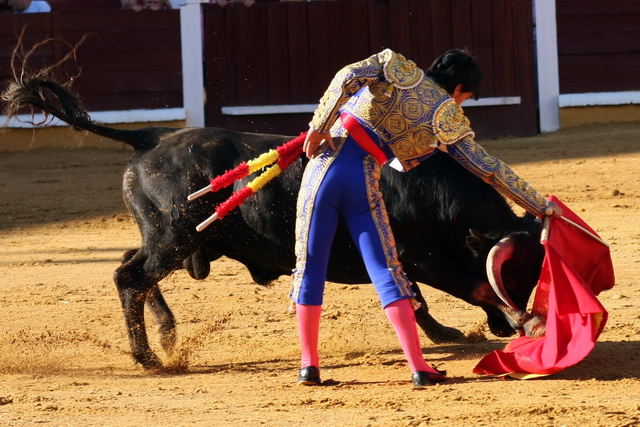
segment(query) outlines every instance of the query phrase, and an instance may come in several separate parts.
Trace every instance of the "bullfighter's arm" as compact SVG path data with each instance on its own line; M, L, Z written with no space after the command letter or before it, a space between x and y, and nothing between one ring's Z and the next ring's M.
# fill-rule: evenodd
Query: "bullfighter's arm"
M473 140L472 136L468 136L452 144L446 146L448 153L467 169L487 182L528 212L537 216L543 215L547 206L547 200L542 196L526 182L516 175L510 167L497 158L490 155L478 144Z
M321 99L310 124L311 128L321 133L327 133L338 118L340 108L363 87L382 82L387 82L390 91L395 87L401 89L415 87L423 79L424 72L411 61L407 60L401 55L387 49L379 53L373 55L366 59L349 65L340 70L335 76Z

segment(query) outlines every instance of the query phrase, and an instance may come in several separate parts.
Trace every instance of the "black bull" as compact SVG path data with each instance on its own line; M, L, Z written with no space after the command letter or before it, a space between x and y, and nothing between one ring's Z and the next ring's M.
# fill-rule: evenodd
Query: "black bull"
M283 173L237 209L199 233L195 227L213 213L216 206L249 180L189 202L187 196L207 185L212 178L291 139L285 136L243 133L217 128L177 128L151 127L135 130L119 130L92 123L73 95L51 81L21 82L7 97L12 113L21 105L31 104L72 125L131 145L135 152L124 174L123 193L127 207L136 220L142 236L141 248L126 252L114 275L121 302L134 359L148 369L162 364L149 345L145 327L144 308L145 302L158 324L163 348L170 352L175 344L175 320L157 284L173 271L184 268L196 279L206 279L212 261L225 256L245 264L256 283L263 285L291 272L295 266L294 245L295 205L305 161L298 159ZM529 215L518 217L498 192L445 154L439 151L412 170L404 174L384 167L380 183L401 261L423 306L416 313L418 323L430 339L436 342L455 339L461 335L459 331L441 326L431 317L416 282L425 283L481 308L486 312L490 331L499 336L511 336L517 328L531 334L532 317L525 312L527 302L539 276L544 251L539 242L541 224ZM349 284L369 283L369 279L345 225L341 222L334 242L329 265L328 281ZM500 301L488 282L486 263L491 248L502 239L510 242L514 252L501 265L502 283L519 310L513 310ZM55 105L41 97L44 88L55 93Z

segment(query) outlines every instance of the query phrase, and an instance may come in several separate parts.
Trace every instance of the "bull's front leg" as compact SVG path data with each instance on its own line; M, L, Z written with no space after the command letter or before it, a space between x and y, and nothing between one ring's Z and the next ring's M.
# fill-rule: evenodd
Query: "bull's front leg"
M144 307L147 296L151 289L142 287L133 287L131 277L135 277L132 273L131 263L127 263L116 270L114 274L114 280L118 289L127 331L134 361L141 364L146 369L153 369L163 365L155 353L151 350L146 332L144 317Z
M464 336L463 332L451 327L448 327L441 324L430 315L427 303L424 298L417 283L412 282L412 289L416 294L416 299L421 303L421 307L415 311L416 322L433 343L438 344L457 341Z

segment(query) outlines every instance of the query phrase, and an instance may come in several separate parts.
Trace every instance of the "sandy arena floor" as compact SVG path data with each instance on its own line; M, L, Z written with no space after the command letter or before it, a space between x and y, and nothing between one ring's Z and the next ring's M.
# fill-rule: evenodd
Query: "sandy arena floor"
M164 361L188 367L178 372L147 373L132 363L112 274L123 251L139 246L139 232L125 209L120 192L122 172L132 153L113 150L68 149L0 154L0 426L276 426L301 425L364 426L639 426L640 422L640 188L640 123L586 126L531 138L481 142L489 152L503 159L543 194L553 193L585 219L611 246L618 283L600 296L610 318L596 348L583 362L549 378L525 381L479 377L471 371L483 355L508 343L485 332L487 341L435 345L422 335L425 358L450 372L449 382L422 390L412 390L404 358L371 286L328 285L321 334L323 380L334 380L325 387L296 387L298 348L294 318L287 310L288 279L284 277L268 289L255 285L242 265L227 259L214 262L210 278L198 283L181 270L160 283L179 323L180 359ZM432 314L443 323L467 332L482 330L485 316L478 308L423 286Z

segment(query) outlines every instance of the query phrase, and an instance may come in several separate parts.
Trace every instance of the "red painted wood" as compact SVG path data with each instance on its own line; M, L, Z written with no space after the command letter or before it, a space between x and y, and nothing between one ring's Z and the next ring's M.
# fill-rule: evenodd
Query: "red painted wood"
M640 2L633 0L610 0L605 2L594 0L557 0L558 52L560 89L561 93L578 93L640 90Z
M284 133L294 135L306 129L312 113L254 116L223 116L220 109L226 106L297 104L316 104L333 76L342 66L362 59L387 47L397 50L426 70L436 56L453 47L469 47L478 59L485 73L485 96L520 96L524 104L516 106L469 108L467 112L477 133L483 138L506 135L533 135L537 130L531 11L526 0L351 0L284 3L274 2L257 3L250 8L235 4L222 8L212 4L203 4L206 105L207 124L251 131ZM182 105L181 49L178 10L143 13L105 9L98 12L61 9L55 13L28 17L0 16L0 78L10 74L11 47L15 42L15 29L30 21L25 40L28 46L52 35L54 31L72 45L87 32L93 33L77 51L77 61L82 71L75 84L91 110L177 107ZM55 50L53 44L33 57L34 67L52 62L54 56L69 52L69 47L62 42ZM71 75L78 71L70 64L65 70ZM566 46L576 52L582 52L570 41Z

